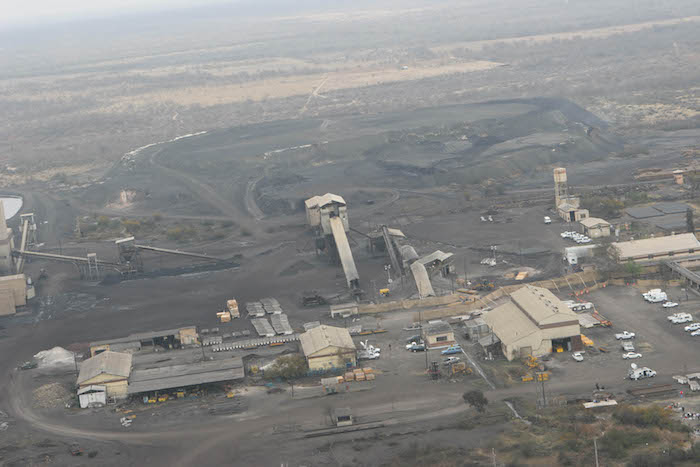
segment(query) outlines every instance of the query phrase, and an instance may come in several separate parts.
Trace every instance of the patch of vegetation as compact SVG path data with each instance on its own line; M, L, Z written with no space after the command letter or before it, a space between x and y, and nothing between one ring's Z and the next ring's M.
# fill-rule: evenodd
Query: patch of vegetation
M274 379L280 378L286 380L294 379L306 375L308 368L305 358L299 354L292 355L287 355L278 358L269 369L265 370L265 378Z
M476 389L465 392L462 397L465 403L474 408L479 412L482 413L485 411L488 404L488 400L483 393L483 392L477 389Z
M625 206L623 202L615 198L595 195L585 195L581 200L581 207L589 210L592 217L598 217L607 219L620 217Z

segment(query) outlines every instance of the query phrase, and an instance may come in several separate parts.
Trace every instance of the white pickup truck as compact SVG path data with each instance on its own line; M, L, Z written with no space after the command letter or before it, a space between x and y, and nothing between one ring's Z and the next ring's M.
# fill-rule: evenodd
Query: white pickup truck
M624 331L625 332L615 334L615 338L619 340L626 340L631 339L635 337L635 333Z

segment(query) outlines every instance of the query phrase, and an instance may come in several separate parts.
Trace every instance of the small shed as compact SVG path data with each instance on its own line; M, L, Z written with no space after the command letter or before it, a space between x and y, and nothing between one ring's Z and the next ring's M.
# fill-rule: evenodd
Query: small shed
M611 224L603 219L594 217L588 217L580 221L584 231L584 234L591 238L595 238L606 237L611 235Z
M455 344L454 332L451 326L446 322L439 320L432 321L423 327L423 339L427 347L432 348L449 346Z
M79 403L81 408L87 408L97 406L102 406L106 404L106 387L102 385L90 385L78 390Z
M332 420L334 425L338 427L349 426L353 424L353 419L352 412L350 408L334 408L331 413Z

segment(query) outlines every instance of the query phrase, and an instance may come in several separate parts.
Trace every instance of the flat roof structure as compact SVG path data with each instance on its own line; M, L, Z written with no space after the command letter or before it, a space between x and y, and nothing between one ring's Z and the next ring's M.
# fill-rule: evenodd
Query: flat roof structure
M448 333L453 331L452 327L448 323L443 321L438 321L440 322L435 322L426 324L423 329L426 335L432 335Z
M659 210L653 208L653 207L648 206L646 207L635 207L626 209L626 213L630 216L637 219L643 219L653 217L662 216L663 212Z
M127 343L152 339L164 336L173 335L178 335L181 330L190 330L197 327L193 326L187 326L179 328L157 331L151 331L140 333L136 333L125 337L105 340L92 342L90 343L90 347L102 345L106 345L122 343Z
M688 254L695 251L700 252L700 243L693 233L682 234L621 242L611 243L617 250L621 260L634 259L643 259L648 258L652 259L656 256L671 256L675 254Z
M689 207L686 203L665 202L661 202L653 205L652 207L666 214L676 214L685 213Z
M137 394L146 392L159 391L203 384L207 384L219 382L240 380L245 377L242 358L237 357L225 359L146 369L137 369L132 372L129 379L128 394Z

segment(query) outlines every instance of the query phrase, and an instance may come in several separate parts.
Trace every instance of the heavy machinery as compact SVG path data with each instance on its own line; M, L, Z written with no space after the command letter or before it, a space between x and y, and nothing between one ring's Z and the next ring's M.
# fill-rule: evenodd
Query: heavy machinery
M468 375L472 374L473 370L467 366L465 362L457 362L450 365L450 373L452 376L461 375Z
M478 283L473 287L474 290L479 291L491 291L495 289L495 285L492 283L487 281L483 281Z

